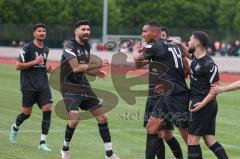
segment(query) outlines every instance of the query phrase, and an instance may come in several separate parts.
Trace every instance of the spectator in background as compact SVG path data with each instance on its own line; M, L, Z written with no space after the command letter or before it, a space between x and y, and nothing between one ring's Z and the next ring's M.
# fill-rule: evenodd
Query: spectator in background
M63 48L68 41L67 38L64 38L64 40L62 44L63 46Z
M23 48L23 47L25 44L26 43L22 40L20 40L19 43L19 47Z
M229 44L228 45L228 56L236 56L234 54L234 50L232 46Z
M237 56L240 56L240 41L238 40L236 40L233 47L234 54Z
M162 39L168 39L169 37L169 33L168 28L164 27L162 27L161 30L162 30L161 35Z
M128 48L129 52L133 52L134 40L133 39L129 39L128 46Z
M214 42L214 55L216 56L220 55L221 42L218 40Z
M206 51L207 51L207 54L211 56L215 56L215 52L213 51L212 47L208 47Z
M17 47L17 43L16 40L13 40L12 43L12 47Z
M226 56L228 52L227 44L222 43L222 45L220 49L220 52L221 56Z
M227 55L230 56L230 53L232 49L232 46L229 44L227 44Z

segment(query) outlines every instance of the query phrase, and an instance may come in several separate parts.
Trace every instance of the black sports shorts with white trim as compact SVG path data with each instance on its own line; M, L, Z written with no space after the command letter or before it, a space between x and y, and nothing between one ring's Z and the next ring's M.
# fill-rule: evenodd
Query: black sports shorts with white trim
M45 105L51 103L53 103L52 99L52 95L49 87L46 87L44 90L40 91L30 91L22 90L22 106L25 107L31 107L36 103L38 104L39 108L40 108Z
M198 136L211 135L215 135L216 122L216 118L218 109L217 101L215 100L213 100L204 107L198 111L196 112L190 112L189 117L189 134ZM194 104L195 104L201 101L198 101L197 100L192 102L191 107L192 108Z
M144 117L144 121L143 125L145 128L147 124L149 119L153 112L153 108L158 106L160 104L161 98L164 98L161 96L149 96L147 99L145 110ZM165 120L163 124L159 129L160 130L174 130L174 127L173 122Z
M88 95L84 94L82 94L66 93L62 92L62 94L66 109L69 112L75 110L79 110L79 107L82 110L90 110L90 111L95 109L99 107L101 107L101 103L97 96L96 95L93 91L89 89L88 91ZM90 91L92 92L89 92Z
M181 128L188 128L188 122L189 108L189 104L190 98L188 90L187 92L185 92L179 93L175 95L163 96L160 101L159 99L159 104L157 105L153 108L152 116L160 118L164 118L164 119L174 123L176 127Z

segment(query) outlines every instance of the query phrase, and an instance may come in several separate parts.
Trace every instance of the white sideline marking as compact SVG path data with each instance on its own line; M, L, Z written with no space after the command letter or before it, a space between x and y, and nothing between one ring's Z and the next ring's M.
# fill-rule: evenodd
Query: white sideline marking
M145 129L110 129L110 131L116 132L125 131L132 132L130 131L139 132L145 132ZM41 133L41 130L21 130L20 128L19 133ZM97 132L95 131L99 132L98 131L97 127L96 129L88 130L75 130L75 132ZM57 133L61 133L66 131L64 130L50 130L50 132ZM8 133L11 131L7 130L0 130L0 133Z
M110 129L111 132L116 132L125 131L132 132L130 131L139 132L144 132L147 130L143 129ZM41 131L39 130L20 130L20 133L41 133ZM233 145L223 144L221 144L225 147L233 149L240 149L240 147ZM99 130L97 128L93 130L75 130L75 132L95 132ZM66 131L64 130L50 130L51 133L63 133ZM7 130L0 130L0 133L8 133L11 131ZM181 138L181 136L176 134L174 136L178 138Z

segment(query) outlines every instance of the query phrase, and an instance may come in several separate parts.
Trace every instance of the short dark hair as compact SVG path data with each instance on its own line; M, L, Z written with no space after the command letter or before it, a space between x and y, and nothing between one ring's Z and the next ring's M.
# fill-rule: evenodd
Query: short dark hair
M46 25L42 23L38 23L34 25L33 28L33 33L37 28L41 27L45 28L47 31Z
M164 27L162 27L161 30L162 31L166 32L168 38L169 35L169 31L168 28Z
M76 22L74 26L74 30L80 26L83 25L89 25L89 21L87 20L80 20Z
M155 20L152 20L147 22L146 21L145 25L153 26L154 27L161 28L161 26L159 22Z
M205 32L201 31L194 31L192 34L195 38L199 40L201 44L204 48L207 48L208 45L210 40L209 41L209 37Z

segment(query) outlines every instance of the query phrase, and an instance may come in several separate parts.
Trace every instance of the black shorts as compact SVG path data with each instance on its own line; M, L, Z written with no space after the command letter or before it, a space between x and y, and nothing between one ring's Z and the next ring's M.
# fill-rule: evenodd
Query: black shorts
M49 87L45 88L44 90L40 91L24 91L23 89L22 94L22 103L23 107L31 107L36 103L38 104L39 108L40 108L45 105L51 103L53 103L52 99L52 95Z
M149 119L153 112L153 108L157 106L159 104L159 100L162 100L160 99L164 97L160 96L154 96L156 97L151 96L153 97L148 97L146 104L144 116L144 121L143 125L145 128L147 124ZM174 127L173 122L165 120L163 124L159 129L160 130L174 130Z
M189 119L189 134L198 136L211 135L215 135L216 121L217 112L218 108L216 100L214 100L209 103L203 108L196 112L190 112ZM191 107L196 103L200 101L193 101Z
M101 107L101 103L100 101L94 92L92 90L91 95L92 96L79 94L64 93L62 92L63 99L65 104L66 110L69 112L73 110L79 110L79 108L83 110L93 110L99 107Z
M189 94L188 92L185 92L180 94L169 96L162 96L161 100L158 101L158 105L156 105L153 109L153 111L152 116L157 117L163 118L168 121L173 122L174 122L175 126L179 128L188 128L188 123L189 107L189 103L190 99Z

